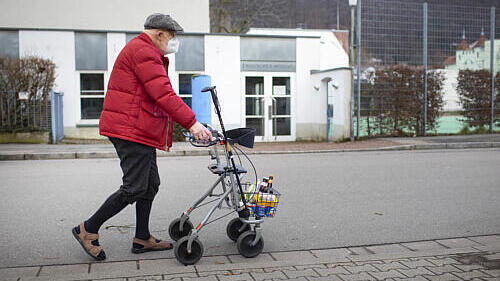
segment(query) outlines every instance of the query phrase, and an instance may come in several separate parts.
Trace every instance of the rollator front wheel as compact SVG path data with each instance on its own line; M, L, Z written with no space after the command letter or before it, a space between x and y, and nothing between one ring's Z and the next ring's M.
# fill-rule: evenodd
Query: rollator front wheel
M204 249L201 242L197 237L193 242L191 248L191 253L188 253L187 247L189 239L189 236L185 236L178 240L174 248L174 253L177 260L181 263L185 265L192 265L199 261L203 254Z
M233 218L228 224L226 230L227 236L232 240L236 242L241 234L245 232L250 230L250 225L248 224L247 223L244 227L245 222L242 222L240 218Z
M183 227L182 231L180 231L180 223L181 219L180 218L176 218L170 223L169 228L169 234L171 238L175 241L177 241L181 238L187 236L193 228L193 224L188 220L185 221Z
M243 256L248 258L252 258L257 256L263 251L264 243L262 236L255 245L252 245L253 242L257 234L253 231L247 231L242 234L239 237L237 241L237 246L239 253Z

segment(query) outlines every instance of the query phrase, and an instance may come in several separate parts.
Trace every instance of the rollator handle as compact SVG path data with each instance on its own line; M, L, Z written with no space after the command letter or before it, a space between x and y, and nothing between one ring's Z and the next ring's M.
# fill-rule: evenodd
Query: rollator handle
M216 87L217 86L211 86L209 87L205 87L200 91L203 92L208 92L208 91L212 92Z

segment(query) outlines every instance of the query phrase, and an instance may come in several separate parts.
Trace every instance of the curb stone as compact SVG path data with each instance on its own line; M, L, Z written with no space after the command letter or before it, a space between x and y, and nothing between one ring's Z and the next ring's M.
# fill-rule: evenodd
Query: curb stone
M500 142L470 142L468 143L438 143L403 145L375 148L344 149L328 150L314 150L292 151L245 151L246 154L251 155L288 154L324 153L364 152L383 151L397 151L420 150L456 149L485 148L500 148ZM10 153L0 154L0 161L23 160L43 160L66 159L84 159L117 158L116 152L107 151L105 152L66 152L44 153ZM158 157L200 156L210 155L208 150L180 150L167 153L162 151L157 153Z

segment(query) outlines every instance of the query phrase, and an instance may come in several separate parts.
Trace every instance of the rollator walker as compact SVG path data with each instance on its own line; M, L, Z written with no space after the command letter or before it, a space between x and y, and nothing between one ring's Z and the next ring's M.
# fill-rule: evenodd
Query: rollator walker
M212 134L215 140L203 143L199 142L184 129L183 134L194 147L210 147L210 155L213 162L208 167L209 171L218 176L216 182L178 218L174 219L169 226L169 236L177 242L174 249L175 256L179 262L185 265L192 265L199 261L203 255L204 249L203 244L198 238L204 226L237 212L238 217L232 219L228 224L226 229L227 237L236 242L239 253L245 257L250 258L258 256L263 250L264 242L262 235L262 224L267 217L273 217L276 211L280 194L267 183L259 186L257 174L253 164L248 156L235 145L236 144L253 149L255 133L255 128L239 128L226 131L221 116L221 110L217 95L216 86L203 88L201 92L210 92L219 121L222 133L205 124ZM242 182L243 178L247 171L241 164L241 160L237 151L244 155L253 168L255 175L255 183ZM190 218L191 213L200 207L214 203L200 223L194 228ZM214 219L210 219L217 209L225 209L229 212ZM240 165L237 165L234 158L233 149L240 160ZM220 193L215 193L217 187L221 187Z

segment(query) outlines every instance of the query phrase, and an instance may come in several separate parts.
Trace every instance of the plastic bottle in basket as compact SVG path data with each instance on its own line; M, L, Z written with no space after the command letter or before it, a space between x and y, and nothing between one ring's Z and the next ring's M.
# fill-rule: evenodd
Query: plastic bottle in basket
M278 200L276 195L270 193L266 193L260 192L256 195L255 201L256 203L256 214L260 217L269 216L273 216L269 214L273 213L274 215L274 210Z

